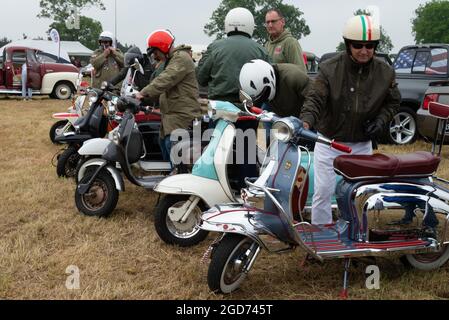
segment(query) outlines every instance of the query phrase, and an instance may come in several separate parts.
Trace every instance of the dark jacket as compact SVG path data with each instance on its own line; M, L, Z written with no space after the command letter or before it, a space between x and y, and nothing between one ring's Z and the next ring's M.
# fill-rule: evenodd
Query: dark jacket
M187 129L191 126L193 119L201 117L201 111L199 101L198 84L195 74L195 67L192 59L188 52L192 48L187 46L179 46L171 53L168 61L165 65L165 69L146 86L141 92L142 95L153 99L158 98L162 115L161 136L164 137L171 134L175 129Z
M270 106L273 112L282 117L294 116L299 117L306 95L310 87L311 82L307 74L302 71L301 67L293 64L277 64L273 66L276 76L276 94L273 100L268 103Z
M142 74L137 70L134 80L134 85L138 87L136 88L140 91L150 83L150 80L154 71L154 68L146 55L144 55L140 62L143 68L144 74ZM111 84L116 85L124 80L130 68L133 70L131 76L133 76L135 70L131 67L125 67L114 77L110 80Z
M344 142L363 142L371 140L365 133L367 122L379 119L386 126L397 112L400 104L401 98L395 79L395 72L391 67L379 59L375 58L370 62L362 66L354 62L348 54L344 52L325 62L320 66L320 70L308 94L300 115L301 119L309 124L327 137Z
M239 76L242 66L253 59L261 59L265 61L269 60L266 50L259 44L247 36L238 33L231 35L224 39L218 40L209 45L206 51L199 62L196 72L198 81L201 86L208 86L208 99L221 100L233 102L239 102Z

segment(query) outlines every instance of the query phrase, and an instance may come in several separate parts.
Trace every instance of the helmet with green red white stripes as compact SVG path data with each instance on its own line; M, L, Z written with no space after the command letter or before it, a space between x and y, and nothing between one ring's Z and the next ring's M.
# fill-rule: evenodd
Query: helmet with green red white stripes
M379 23L375 22L373 18L367 15L358 15L349 19L347 22L343 32L343 37L346 41L369 42L378 42L380 39L380 28Z

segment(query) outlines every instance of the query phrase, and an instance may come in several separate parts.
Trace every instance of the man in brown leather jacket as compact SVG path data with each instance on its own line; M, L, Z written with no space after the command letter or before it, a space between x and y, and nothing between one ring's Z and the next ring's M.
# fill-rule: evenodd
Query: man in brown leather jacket
M390 66L373 56L380 39L380 28L370 16L360 15L348 20L345 28L343 37L346 43L347 51L320 65L320 71L308 94L300 115L306 129L313 128L326 137L340 141L352 147L354 154L372 154L372 140L378 138L383 132L399 108L401 98L395 79L395 72ZM315 148L314 159L314 166L315 188L312 209L312 224L332 224L331 205L331 198L335 191L336 177L333 167L333 160L342 153L317 144Z

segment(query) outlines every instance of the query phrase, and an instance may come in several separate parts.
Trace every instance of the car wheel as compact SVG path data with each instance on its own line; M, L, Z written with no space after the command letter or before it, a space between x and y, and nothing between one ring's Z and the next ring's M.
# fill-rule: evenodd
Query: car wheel
M66 100L70 98L73 92L72 88L70 84L65 82L63 82L58 84L57 84L55 88L54 87L53 95L58 99L62 100Z
M394 117L392 121L390 122L389 131L387 134L387 142L393 144L401 145L410 144L416 141L418 134L417 128L416 113L410 108L405 106L401 106L398 113Z

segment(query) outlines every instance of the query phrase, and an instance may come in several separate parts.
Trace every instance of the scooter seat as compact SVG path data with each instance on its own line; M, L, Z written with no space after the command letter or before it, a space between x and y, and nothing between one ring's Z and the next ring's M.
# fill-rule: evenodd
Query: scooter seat
M334 170L348 180L357 180L369 178L377 179L396 177L426 177L432 175L437 169L441 159L429 152L420 151L412 153L397 155L385 154L363 155L344 155L337 157L334 161Z

